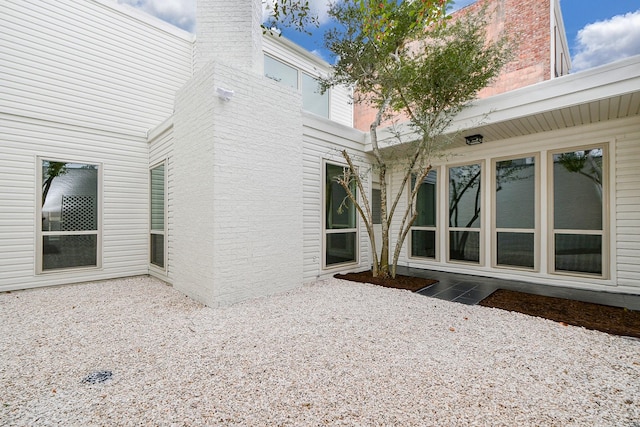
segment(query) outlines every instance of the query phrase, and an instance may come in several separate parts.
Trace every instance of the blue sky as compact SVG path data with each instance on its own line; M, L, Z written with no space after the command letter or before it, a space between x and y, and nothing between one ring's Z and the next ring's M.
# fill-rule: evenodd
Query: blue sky
M560 0L566 32L573 63L573 72L579 71L608 63L626 57L640 54L640 0ZM196 0L116 0L143 10L188 31L195 32L195 8ZM327 54L322 49L322 27L315 31L313 37L289 31L283 32L286 36L307 49L318 53L326 59ZM322 22L326 22L326 0L310 0ZM460 9L476 0L456 0L455 7Z

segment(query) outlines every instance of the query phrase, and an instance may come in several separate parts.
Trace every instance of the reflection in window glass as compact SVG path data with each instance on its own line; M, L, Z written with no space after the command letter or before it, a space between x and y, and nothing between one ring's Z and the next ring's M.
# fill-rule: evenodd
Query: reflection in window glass
M481 192L481 168L479 164L473 164L449 168L449 223L450 227L460 227L467 228L480 226Z
M265 76L282 84L298 90L298 70L295 68L288 65L269 56L265 55L264 58L264 72Z
M431 170L420 186L416 199L415 208L418 214L411 230L411 256L415 257L436 258L436 222L437 200L437 170ZM411 183L412 189L415 184L415 177L412 177Z
M356 211L352 202L348 199L345 189L336 181L336 177L343 175L343 166L326 164L325 177L325 265L330 266L339 264L355 262L357 249L356 240L357 235L356 220ZM356 194L355 182L352 182L351 191Z
M449 259L455 260L479 263L480 239L479 229L481 222L481 167L479 163L449 168L449 225L451 230L449 234Z
M505 266L513 266L529 268L534 268L535 254L535 248L534 233L497 232L497 264Z
M150 234L150 262L155 265L162 268L164 267L164 234Z
M468 262L479 263L480 259L480 232L466 231L449 231L450 245L450 252L449 256L451 260L464 261Z
M340 229L355 228L356 216L356 212L352 202L348 198L345 189L336 181L336 177L343 175L343 167L338 165L326 164L326 229ZM352 182L351 190L355 195L355 182Z
M496 227L501 228L522 228L533 229L535 225L535 157L496 162Z
M42 171L41 194L42 200L40 230L42 234L42 270L76 267L97 266L98 196L98 165L42 160Z
M553 182L555 266L555 271L568 271L602 275L603 243L603 208L604 204L603 167L604 150L600 148L572 151L553 155Z
M164 186L165 180L164 165L161 165L151 169L151 230L164 230L164 218L165 210L164 205L165 201Z
M411 255L415 257L436 258L436 232L432 230L412 229L411 234Z
M597 148L592 150L578 151L553 155L554 187L554 228L561 229L602 230L602 150Z
M535 157L527 157L496 162L495 172L496 218L496 261L498 265L520 267L533 269L535 262L535 236L536 208L535 204L536 194Z
M355 262L356 236L356 232L351 233L335 233L327 234L326 245L326 256L325 263L327 266L339 264Z
M302 85L303 107L304 110L326 118L329 118L329 96L328 91L323 93L322 92L318 80L304 73L302 75Z
M372 224L382 224L381 203L381 189L372 189L371 207L372 213Z
M436 223L436 193L437 171L431 170L421 185L418 191L415 208L418 213L414 226L428 226L435 227ZM412 179L412 187L415 182L415 176Z
M555 271L584 272L582 273L602 274L602 237L598 235L562 234L556 234L555 239Z
M151 169L150 173L151 187L151 191L150 198L151 202L150 217L151 230L150 239L150 262L159 267L164 268L164 245L165 223L165 165L161 164Z

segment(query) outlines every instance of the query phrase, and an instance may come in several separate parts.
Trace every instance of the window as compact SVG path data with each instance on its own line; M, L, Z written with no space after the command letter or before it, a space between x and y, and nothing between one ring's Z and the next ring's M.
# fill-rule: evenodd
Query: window
M526 157L499 161L495 162L495 210L494 261L496 265L533 269L535 265L536 241L535 237L536 223L536 157Z
M411 229L411 240L410 245L412 257L436 258L437 212L437 170L431 170L420 186L417 194L415 210L419 213ZM415 177L412 177L411 184L412 189L415 184Z
M97 267L99 263L98 253L99 243L99 192L100 170L99 165L46 160L40 160L39 211L38 230L39 248L38 271L43 272L60 269L82 267Z
M165 166L164 163L151 169L150 174L150 263L161 268L165 268Z
M603 170L606 151L604 147L593 148L552 154L553 222L552 240L553 250L553 264L555 272L576 272L603 276L604 216L605 201L607 196L604 181L606 174Z
M298 89L298 70L295 68L288 65L269 56L265 55L264 58L264 70L265 76L277 82L295 89Z
M306 74L306 73L302 73L302 85L303 109L307 111L326 118L329 118L329 95L327 90L323 94L318 80Z
M343 174L344 166L326 163L325 168L325 253L324 266L328 267L357 262L357 222L355 206L349 199L345 190L335 179ZM352 193L356 196L356 186L353 182L351 188Z
M480 163L448 168L449 196L449 260L480 263L481 191L481 173L482 169Z
M265 76L279 83L301 91L304 110L329 119L329 89L322 94L318 79L306 73L302 72L298 69L274 58L264 54L264 72Z
M382 224L381 200L381 190L374 188L372 191L371 201L372 221L373 224Z

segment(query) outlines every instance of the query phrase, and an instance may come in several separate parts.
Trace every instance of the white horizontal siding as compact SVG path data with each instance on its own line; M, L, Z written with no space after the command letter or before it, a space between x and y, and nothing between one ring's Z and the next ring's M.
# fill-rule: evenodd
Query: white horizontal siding
M640 132L626 134L619 138L616 147L615 171L617 192L615 197L617 225L616 230L617 262L617 279L619 286L640 288Z
M148 22L127 14L116 4L111 6L92 0L85 1L75 0L4 0L0 5L0 86L3 95L0 100L3 112L130 134L142 134L158 124L172 113L174 93L191 77L192 58L192 36L179 30L169 31L154 24L154 19L150 17Z
M328 121L306 114L304 118L303 139L303 253L304 279L306 283L320 278L329 277L338 272L352 271L370 268L368 236L364 227L360 223L359 236L359 243L360 249L359 264L336 269L322 270L323 252L323 227L324 215L322 202L323 198L323 162L327 160L336 163L345 163L339 151L346 148L358 165L364 168L369 167L361 161L363 157L364 135L359 131L336 125ZM365 182L366 188L369 192L369 182Z
M337 86L331 89L330 100L330 116L331 120L349 127L353 127L353 105L352 98L353 94L351 89L343 86Z
M147 273L147 227L148 220L147 189L148 151L145 139L27 118L4 114L0 114L0 255L0 291L143 274ZM100 164L103 172L102 195L102 226L103 247L102 268L50 273L36 275L36 210L38 184L37 179L38 156L54 159Z
M170 283L173 283L174 275L174 241L173 237L174 233L174 214L173 203L175 190L174 185L173 153L174 147L173 127L171 119L161 125L150 135L149 142L149 165L151 167L163 161L165 162L166 185L165 191L166 209L167 215L165 219L166 223L165 245L167 245L164 275L156 269L150 269L150 273Z

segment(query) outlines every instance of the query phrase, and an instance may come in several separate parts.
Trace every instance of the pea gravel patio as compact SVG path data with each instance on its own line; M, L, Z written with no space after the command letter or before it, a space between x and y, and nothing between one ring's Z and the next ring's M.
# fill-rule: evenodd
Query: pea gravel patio
M434 299L404 291L331 279L279 295L256 299L225 308L206 308L159 281L147 276L0 294L0 426L161 425L257 425L310 426L322 425L483 426L640 426L640 342L515 313Z

